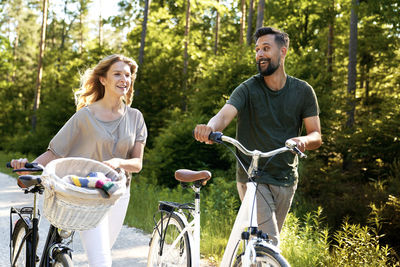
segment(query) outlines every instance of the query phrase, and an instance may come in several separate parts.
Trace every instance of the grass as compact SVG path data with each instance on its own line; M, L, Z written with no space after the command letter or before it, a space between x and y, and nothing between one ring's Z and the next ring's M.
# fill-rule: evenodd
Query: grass
M295 217L296 212L289 213L281 233L281 249L283 255L293 267L314 266L334 267L339 266L400 266L399 260L395 258L393 250L387 246L382 246L379 241L379 218L372 218L375 223L371 225L350 224L346 219L342 224L342 228L333 232L324 224L324 218L321 217L322 208L308 213L302 218ZM201 210L201 247L202 257L207 259L214 264L218 264L222 257L239 205L235 182L225 180L219 177L214 177L213 182L202 189ZM158 200L182 202L191 202L193 198L193 191L179 186L173 189L156 186L148 183L142 178L138 181L134 180L131 186L131 199L126 218L125 223L149 233L153 231L154 222L153 217L157 212ZM6 168L6 163L15 158L25 157L19 153L6 153L0 151L0 172L16 176L11 170ZM32 160L32 156L27 157Z
M302 218L295 217L295 212L289 213L281 233L281 246L282 254L293 267L316 266L332 267L341 266L400 266L394 255L394 251L388 247L380 245L377 230L374 226L351 225L345 221L342 228L333 232L324 224L324 218L321 217L322 208L308 213ZM229 182L217 177L213 179L213 183L205 187L202 193L201 212L201 249L202 257L208 259L214 264L218 264L222 257L239 205L235 182ZM154 225L153 216L157 211L158 200L189 202L194 198L190 190L185 190L180 187L169 189L147 184L143 182L133 182L131 189L131 201L126 219L127 224L151 233Z

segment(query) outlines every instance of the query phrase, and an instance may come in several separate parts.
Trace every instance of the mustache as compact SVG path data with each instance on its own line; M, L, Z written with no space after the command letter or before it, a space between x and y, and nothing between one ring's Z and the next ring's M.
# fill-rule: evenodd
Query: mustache
M271 61L271 59L269 58L262 58L257 61L256 62L257 66L258 65L262 62L266 62L270 63Z

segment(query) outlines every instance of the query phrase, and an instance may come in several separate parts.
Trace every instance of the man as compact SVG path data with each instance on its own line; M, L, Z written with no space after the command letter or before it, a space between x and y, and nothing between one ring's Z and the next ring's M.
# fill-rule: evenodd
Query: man
M206 125L201 124L196 126L194 133L196 140L210 144L208 137L211 131L223 131L236 116L238 116L236 137L247 149L265 152L284 146L286 140L290 139L296 142L298 147L301 151L317 149L322 144L319 114L319 110L316 96L312 87L302 80L289 76L285 73L284 64L289 46L289 37L286 33L270 27L262 27L255 32L255 44L256 61L259 73L239 85L233 92L225 105ZM260 160L259 165L260 175L256 180L259 184L257 192L258 218L259 228L269 235L275 245L279 246L279 234L281 230L286 216L290 208L297 185L298 177L297 167L298 163L298 156L291 153L283 153L274 157L266 164L267 160ZM247 174L237 163L236 175L238 192L242 201L246 190ZM250 164L250 158L240 153L239 157L247 169ZM306 136L300 136L303 123L306 130Z

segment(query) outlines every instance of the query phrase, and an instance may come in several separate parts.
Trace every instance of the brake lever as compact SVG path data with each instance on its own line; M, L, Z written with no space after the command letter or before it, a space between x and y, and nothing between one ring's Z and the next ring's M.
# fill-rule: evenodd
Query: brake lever
M296 142L290 139L286 141L285 144L286 147L293 151L301 157L299 158L307 158L307 155L303 153L303 152L298 149L297 144Z

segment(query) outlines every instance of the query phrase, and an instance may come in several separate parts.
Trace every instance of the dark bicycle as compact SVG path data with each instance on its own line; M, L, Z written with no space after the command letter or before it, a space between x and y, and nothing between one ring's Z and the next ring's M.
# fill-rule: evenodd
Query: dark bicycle
M23 189L25 194L33 194L33 206L19 208L11 207L10 212L10 262L12 267L35 267L39 261L39 267L46 267L55 266L68 267L73 266L72 257L72 249L68 248L72 240L75 231L65 231L50 224L47 237L40 259L37 254L37 249L39 241L39 227L41 215L38 206L38 195L43 194L44 190L40 176L36 175L22 175L18 177L18 186ZM42 172L43 168L37 164L33 163L26 163L24 169L20 169L12 170L15 172ZM10 163L7 163L7 167L11 168Z

